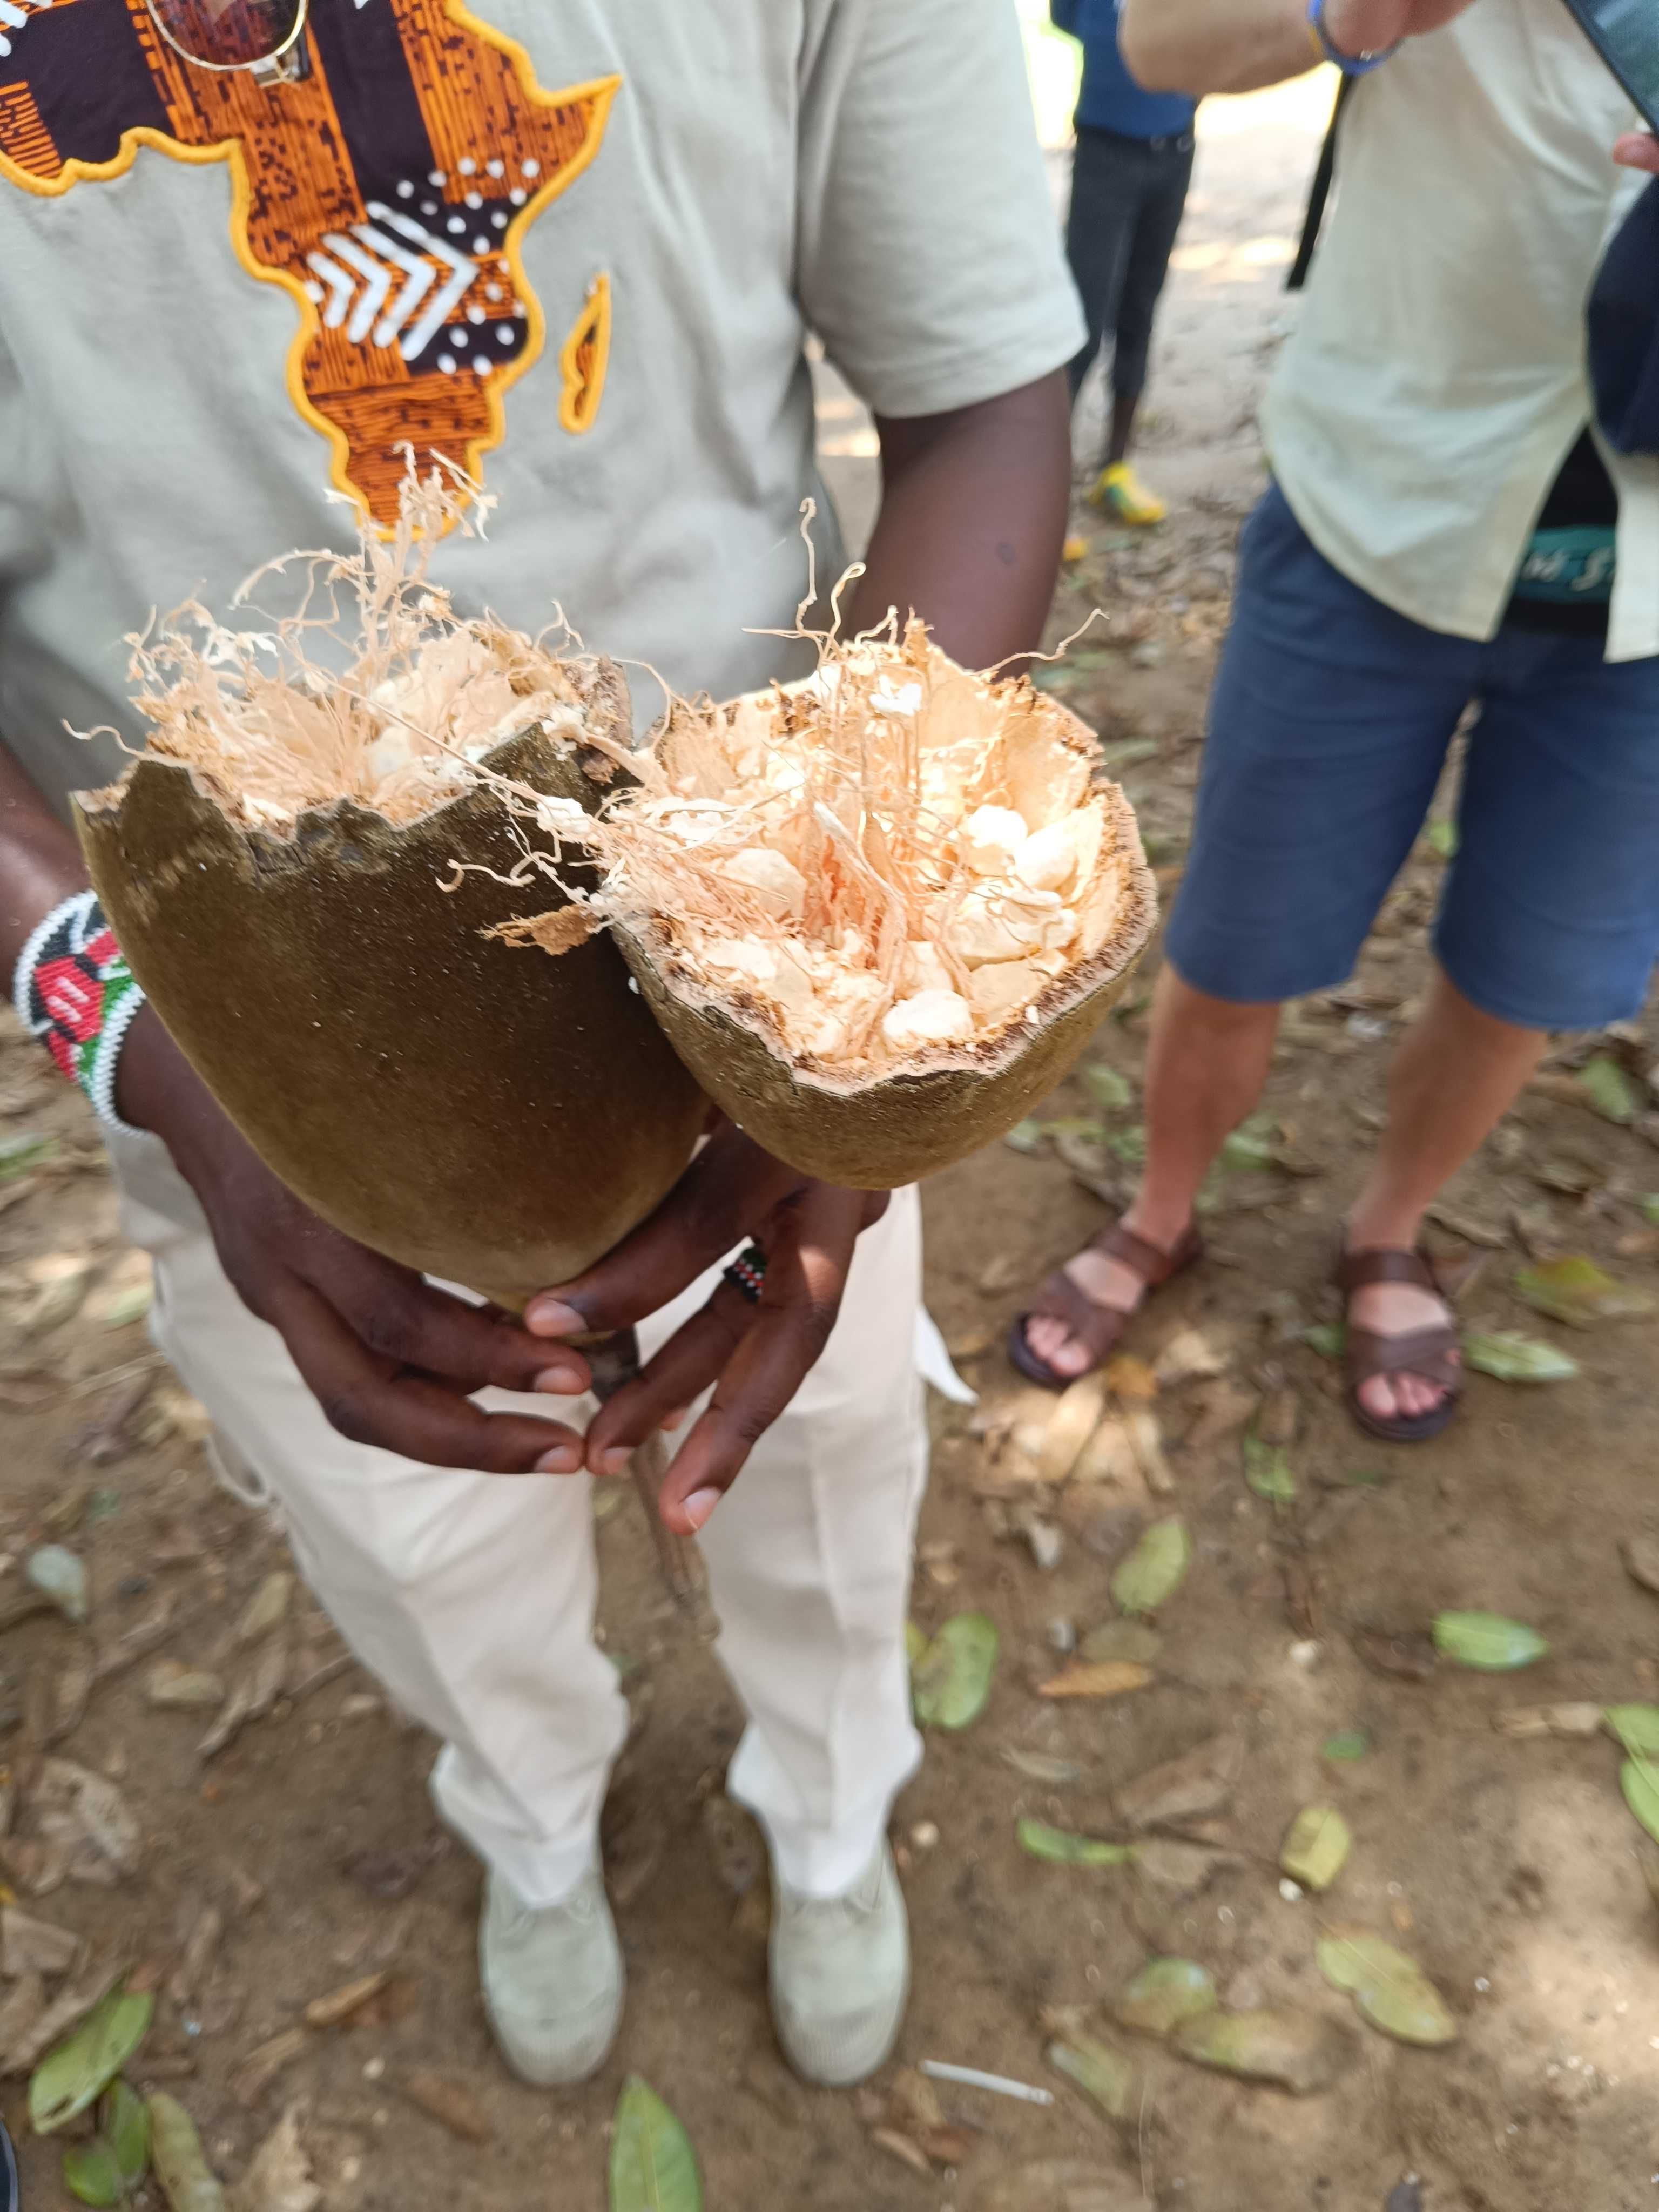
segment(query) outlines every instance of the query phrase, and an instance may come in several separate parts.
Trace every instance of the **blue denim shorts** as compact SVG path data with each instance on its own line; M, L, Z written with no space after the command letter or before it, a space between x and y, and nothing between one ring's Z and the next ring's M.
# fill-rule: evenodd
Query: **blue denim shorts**
M1659 658L1612 665L1595 640L1507 629L1485 644L1435 633L1391 611L1343 576L1315 548L1274 486L1243 532L1234 617L1218 676L1188 866L1169 927L1168 951L1178 973L1195 988L1236 1003L1278 1001L1337 985L1347 977L1388 890L1418 837L1465 708L1478 705L1460 805L1458 853L1449 867L1433 945L1451 982L1480 1010L1522 1027L1548 1030L1597 1028L1641 1011L1659 952Z

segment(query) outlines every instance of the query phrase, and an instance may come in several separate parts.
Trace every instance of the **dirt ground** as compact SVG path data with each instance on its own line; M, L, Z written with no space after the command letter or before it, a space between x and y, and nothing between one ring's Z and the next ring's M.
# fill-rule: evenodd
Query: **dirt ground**
M1659 1183L1653 1119L1617 1127L1591 1111L1572 1073L1594 1048L1646 1079L1659 1030L1571 1042L1449 1195L1441 1249L1469 1268L1462 1309L1471 1328L1518 1330L1572 1352L1577 1379L1528 1389L1476 1376L1453 1431L1418 1452L1365 1443L1344 1419L1333 1367L1309 1344L1340 1215L1379 1116L1390 1043L1419 994L1443 840L1425 838L1348 989L1291 1009L1267 1102L1274 1164L1241 1164L1216 1189L1211 1261L1134 1331L1123 1390L1082 1480L1040 1481L1052 1404L1018 1387L999 1348L1023 1286L1097 1228L1134 1144L1144 995L1104 1027L1091 1055L1134 1094L1109 1112L1079 1079L1043 1112L1064 1127L1029 1153L999 1146L928 1189L930 1301L981 1402L934 1409L938 1443L913 1610L922 1630L982 1610L1002 1639L989 1709L963 1733L939 1733L894 1821L915 1936L916 1991L896 2063L954 2060L1050 2089L1046 2106L945 2087L955 2164L924 2174L877 2136L895 2069L866 2097L807 2092L777 2057L765 2016L763 1875L753 1839L718 1794L739 1719L716 1664L667 1607L631 1494L603 1500L604 1628L638 1717L605 1824L630 1991L622 2043L597 2082L567 2096L532 2094L505 2075L482 2021L473 1962L478 1869L439 1833L423 1786L434 1746L392 1713L301 1593L263 1638L236 1642L245 1608L286 1557L279 1533L215 1483L196 1412L146 1350L141 1298L87 1115L10 1028L0 1032L1 1620L10 1623L31 1547L68 1545L90 1568L90 1626L38 1614L0 1630L0 1753L26 1778L41 1742L122 1791L142 1835L135 1870L115 1884L63 1881L27 1794L1 1855L17 1899L160 1994L135 2079L179 2095L228 2179L293 2104L325 2212L599 2212L617 2089L637 2072L676 2108L697 2147L710 2212L1637 2212L1659 2187L1659 1924L1606 1735L1506 1737L1493 1722L1514 1706L1653 1698L1659 1603L1621 1565L1621 1544L1659 1534L1652 1480L1652 1320L1576 1333L1527 1310L1512 1285L1527 1260L1584 1253L1638 1289L1659 1290L1659 1237L1639 1204ZM1053 679L1113 748L1168 887L1177 878L1236 530L1260 477L1249 412L1283 316L1276 283L1318 121L1309 100L1224 105L1210 118L1144 463L1178 510L1165 532L1132 544L1103 530L1063 594L1061 629L1099 601L1112 622ZM1346 2028L1348 2063L1333 2087L1302 2099L1198 2069L1111 2026L1103 2007L1155 1951L1200 1961L1234 2009L1292 2005ZM1237 1782L1176 1820L1200 1850L1177 1870L1043 1864L1018 1846L1018 1820L1118 1836L1125 1783L1217 1737L1236 1746ZM1146 1524L1177 1513L1191 1534L1191 1571L1159 1616L1148 1685L1106 1701L1040 1697L1072 1644L1110 1620L1112 1570ZM1314 1962L1324 1921L1362 1923L1408 1949L1444 1994L1459 2040L1411 2050L1362 2024ZM1548 1638L1548 1657L1516 1678L1421 1665L1420 1633L1443 1608L1511 1615ZM1126 2122L1109 2121L1044 2062L1059 2008L1060 2032L1109 2040L1141 2069ZM1276 1859L1291 1817L1310 1802L1339 1808L1356 1841L1325 1900L1283 1890ZM216 1709L154 1704L253 1668L272 1704L210 1759L198 1751ZM1286 1445L1295 1496L1277 1505L1245 1486L1241 1429L1263 1400ZM28 2138L19 2075L0 2094L21 2145L28 2212L64 2203L57 2146ZM340 2026L306 2027L312 2002L374 1973L386 1986ZM1358 1730L1365 1755L1339 1763L1322 1747ZM451 2125L430 2116L432 2075L449 2091Z

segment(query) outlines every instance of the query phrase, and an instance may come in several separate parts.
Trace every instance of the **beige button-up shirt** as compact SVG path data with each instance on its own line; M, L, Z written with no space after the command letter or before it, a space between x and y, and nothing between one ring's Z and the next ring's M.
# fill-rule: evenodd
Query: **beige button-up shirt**
M1294 512L1321 552L1348 577L1390 607L1440 633L1486 640L1499 628L1527 544L1560 466L1594 413L1586 362L1585 304L1604 250L1646 180L1613 165L1612 144L1640 119L1560 0L1480 0L1442 31L1412 41L1358 88L1344 118L1337 198L1297 331L1267 398L1263 422L1271 465ZM1620 661L1659 654L1659 459L1604 453L1621 504L1608 659Z

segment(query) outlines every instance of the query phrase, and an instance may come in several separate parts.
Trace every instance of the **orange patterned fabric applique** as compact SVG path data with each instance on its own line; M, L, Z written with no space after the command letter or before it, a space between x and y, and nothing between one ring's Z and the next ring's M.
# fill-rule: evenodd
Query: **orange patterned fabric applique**
M504 393L543 350L544 313L525 276L520 249L526 228L595 158L621 79L612 76L551 93L541 89L524 49L472 15L461 0L374 0L312 9L301 80L270 86L193 66L160 39L144 0L0 0L0 178L46 197L125 173L144 147L189 162L228 162L233 180L232 243L251 275L289 291L301 319L288 367L288 386L299 411L332 442L332 478L383 525L395 520L404 446L459 460L471 471L504 435ZM591 428L602 394L611 338L611 284L596 280L562 349L561 422L573 434Z

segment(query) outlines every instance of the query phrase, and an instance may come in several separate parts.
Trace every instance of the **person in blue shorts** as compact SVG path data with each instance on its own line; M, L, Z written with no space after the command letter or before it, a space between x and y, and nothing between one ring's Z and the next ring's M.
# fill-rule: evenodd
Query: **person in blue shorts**
M1060 1388L1106 1359L1147 1291L1200 1256L1194 1197L1225 1136L1254 1106L1268 1071L1281 1001L1340 983L1421 829L1455 735L1474 708L1452 861L1433 939L1437 969L1421 1016L1398 1052L1378 1152L1346 1223L1336 1276L1347 1302L1348 1404L1363 1427L1394 1442L1425 1440L1451 1419L1462 1375L1454 1321L1418 1244L1426 1208L1514 1102L1555 1031L1601 1028L1642 1010L1659 950L1659 459L1617 455L1596 434L1586 368L1584 305L1600 261L1659 150L1560 0L1123 0L1125 56L1146 83L1237 92L1293 76L1322 58L1358 80L1343 116L1337 208L1263 418L1273 485L1243 532L1234 620L1218 673L1189 864L1170 922L1149 1053L1146 1176L1122 1220L1046 1282L1010 1341L1023 1371Z
M1112 348L1109 443L1090 500L1119 521L1143 527L1164 520L1165 503L1140 483L1128 459L1147 372L1156 311L1186 204L1193 169L1196 102L1182 94L1147 92L1132 76L1119 46L1119 0L1051 0L1051 20L1084 45L1084 74L1075 120L1076 143L1066 239L1067 258L1085 308L1088 337L1068 369L1073 402L1103 344Z

